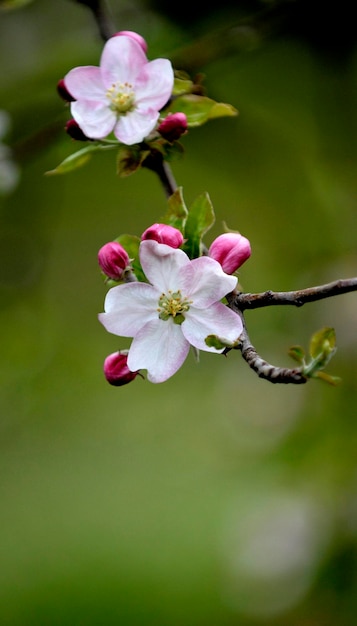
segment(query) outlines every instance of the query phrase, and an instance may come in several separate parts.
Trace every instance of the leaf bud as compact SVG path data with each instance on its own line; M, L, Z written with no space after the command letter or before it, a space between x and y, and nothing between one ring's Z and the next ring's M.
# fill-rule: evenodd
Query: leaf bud
M172 226L166 224L156 223L152 225L152 226L145 230L141 237L141 241L148 240L154 240L160 243L165 244L173 248L178 248L182 245L183 241L183 235L179 230Z
M132 372L127 365L127 360L128 356L126 352L122 352L118 351L107 356L104 362L103 369L106 380L113 386L122 386L134 380L139 373L139 371Z
M251 256L251 248L249 240L238 233L230 232L218 236L212 243L207 254L220 263L224 272L228 274L232 274Z
M172 143L186 133L188 129L187 118L185 114L181 112L174 113L168 114L166 118L159 124L158 131L162 137Z
M130 264L130 259L125 249L117 241L112 241L101 247L98 253L98 262L104 274L115 281L122 280L124 272Z

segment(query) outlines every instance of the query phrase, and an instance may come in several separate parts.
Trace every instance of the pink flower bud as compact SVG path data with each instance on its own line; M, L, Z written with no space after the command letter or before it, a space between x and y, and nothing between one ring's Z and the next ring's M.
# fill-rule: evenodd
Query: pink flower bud
M69 119L65 125L65 129L68 135L73 139L79 141L93 141L85 135L78 124L74 119Z
M177 229L169 225L157 223L152 225L152 226L145 230L141 237L141 241L148 240L154 240L160 243L165 244L173 248L178 248L183 242L183 236L181 232Z
M69 92L65 84L65 83L64 79L62 79L58 81L57 86L57 91L61 98L67 102L71 102L75 101L75 99Z
M119 351L111 354L105 359L103 368L105 377L110 384L114 386L122 386L134 380L139 373L139 371L132 372L127 365L127 354Z
M207 254L220 263L224 272L228 274L232 274L251 256L251 248L249 240L238 233L232 233L225 233L217 237L212 243Z
M145 54L147 53L147 49L148 47L146 42L144 38L139 34L133 31L123 30L125 31L120 31L114 34L114 36L126 36L131 38L138 43L141 47Z
M178 140L181 136L187 132L188 125L187 124L187 118L185 114L180 112L168 114L166 118L161 122L158 128L158 132L166 139L171 143L176 140Z
M106 244L98 251L98 262L104 274L110 278L116 280L120 280L123 278L123 274L129 263L129 257L125 249L118 242L114 241Z

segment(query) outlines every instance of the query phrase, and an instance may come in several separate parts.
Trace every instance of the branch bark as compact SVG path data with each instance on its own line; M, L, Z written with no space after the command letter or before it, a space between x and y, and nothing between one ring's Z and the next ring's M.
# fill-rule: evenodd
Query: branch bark
M322 285L295 291L281 292L267 291L260 293L242 293L230 294L229 305L233 305L242 311L248 309L255 309L269 306L288 305L299 307L306 303L316 301L354 291L357 291L357 277L338 280Z

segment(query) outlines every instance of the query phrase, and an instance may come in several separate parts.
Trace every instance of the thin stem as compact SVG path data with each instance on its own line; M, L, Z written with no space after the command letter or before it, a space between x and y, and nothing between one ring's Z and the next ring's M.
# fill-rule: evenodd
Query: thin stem
M305 303L312 302L350 292L357 291L357 278L355 278L337 280L333 282L322 285L295 291L281 292L274 292L269 290L264 292L255 294L247 293L230 294L230 305L233 305L242 311L246 309L255 309L269 306L284 305L290 305L298 307L303 306Z
M175 180L171 169L168 163L164 161L164 159L161 153L152 151L142 164L142 166L156 173L162 185L165 194L168 199L174 192L175 192L177 188L177 184Z
M92 11L93 15L98 27L99 33L101 37L106 42L116 31L114 24L109 14L109 11L106 4L103 0L73 0L78 3L86 6Z

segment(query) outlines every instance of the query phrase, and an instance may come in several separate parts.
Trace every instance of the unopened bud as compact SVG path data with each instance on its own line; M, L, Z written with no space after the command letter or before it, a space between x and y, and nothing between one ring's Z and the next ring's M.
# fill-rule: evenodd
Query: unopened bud
M141 237L141 241L148 240L154 240L160 243L165 244L173 248L178 248L183 242L183 236L181 232L176 228L166 224L155 223L152 226L145 230Z
M144 52L146 54L148 46L144 38L139 34L133 31L123 30L125 31L120 31L114 34L114 36L126 36L131 38L138 43Z
M238 233L223 233L215 239L209 248L208 255L220 263L224 272L228 274L232 274L251 256L251 248L249 240Z
M98 262L104 274L108 277L114 280L122 280L124 272L129 265L130 261L129 257L125 249L118 242L114 241L108 243L101 247L98 253Z
M93 141L93 140L86 136L78 124L74 119L69 119L71 120L68 120L65 126L65 130L70 137L75 140L80 141Z
M58 81L57 86L57 91L61 98L67 102L71 102L75 101L75 99L69 92L65 84L65 83L64 79L62 79Z
M176 140L178 140L181 136L187 132L188 125L187 122L187 118L185 114L181 112L174 113L168 114L166 118L159 124L158 131L162 137L172 143Z
M124 352L119 351L111 354L105 358L103 369L106 380L113 386L122 386L134 380L139 373L139 371L130 371L127 365L127 361L128 355Z

